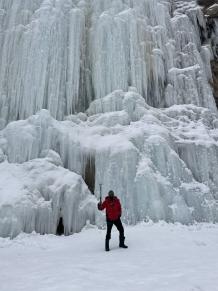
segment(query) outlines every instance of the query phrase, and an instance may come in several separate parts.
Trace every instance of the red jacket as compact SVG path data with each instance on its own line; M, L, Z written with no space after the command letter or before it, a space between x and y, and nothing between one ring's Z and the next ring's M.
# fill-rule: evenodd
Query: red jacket
M120 218L122 211L120 201L115 195L112 200L109 196L107 196L102 204L99 203L98 205L98 209L100 210L104 210L106 207L106 216L108 220L114 221Z

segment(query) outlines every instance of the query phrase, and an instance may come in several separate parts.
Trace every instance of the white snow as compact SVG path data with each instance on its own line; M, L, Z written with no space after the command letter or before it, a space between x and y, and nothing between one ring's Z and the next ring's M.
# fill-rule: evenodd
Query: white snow
M125 227L126 242L130 248L126 249L118 249L118 234L117 230L112 231L112 238L110 243L111 251L106 253L104 249L105 230L100 230L96 228L88 228L78 234L66 237L57 237L53 235L21 234L13 240L0 238L0 247L1 291L24 291L28 290L37 291L110 291L114 290L119 291L152 291L218 291L218 226L213 224L200 224L189 226L183 226L179 224L168 224L161 222L157 224L149 223L142 223L133 227Z

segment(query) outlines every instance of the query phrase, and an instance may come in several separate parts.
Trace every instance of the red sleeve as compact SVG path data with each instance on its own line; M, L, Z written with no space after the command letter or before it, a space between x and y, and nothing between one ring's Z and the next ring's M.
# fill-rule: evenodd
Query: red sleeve
M98 207L99 210L104 210L106 207L106 199L101 205L99 202Z

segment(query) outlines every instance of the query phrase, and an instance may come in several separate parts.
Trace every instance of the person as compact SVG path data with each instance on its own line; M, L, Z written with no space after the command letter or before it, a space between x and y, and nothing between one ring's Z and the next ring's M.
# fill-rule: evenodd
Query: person
M123 248L127 248L129 247L124 244L125 238L124 233L124 229L120 217L121 219L122 210L121 205L119 199L115 196L113 191L111 189L108 193L108 195L102 204L101 200L98 204L98 209L102 211L102 210L106 209L106 214L107 230L105 242L105 251L109 251L109 241L111 238L111 231L114 224L117 228L119 232L119 247Z

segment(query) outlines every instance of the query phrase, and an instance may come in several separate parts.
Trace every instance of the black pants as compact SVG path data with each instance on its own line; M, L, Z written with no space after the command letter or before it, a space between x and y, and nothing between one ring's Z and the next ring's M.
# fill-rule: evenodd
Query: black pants
M120 218L114 221L107 220L107 229L106 240L110 240L111 236L111 231L114 224L117 228L120 234L120 238L123 239L124 239L124 229L121 221Z

